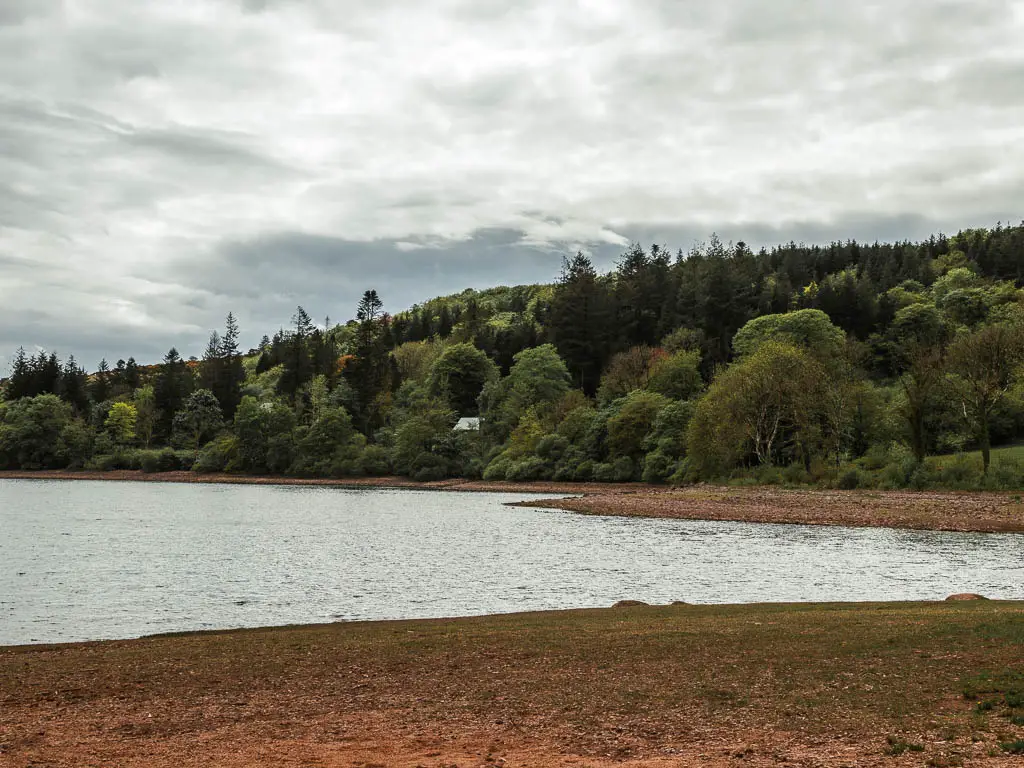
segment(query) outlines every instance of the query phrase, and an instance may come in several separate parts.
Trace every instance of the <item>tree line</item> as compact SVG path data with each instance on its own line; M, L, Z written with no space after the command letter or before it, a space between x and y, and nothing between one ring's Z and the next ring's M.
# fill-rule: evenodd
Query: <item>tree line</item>
M585 253L566 259L556 283L464 291L388 315L377 291L367 290L347 323L315 322L301 306L286 327L242 353L234 315L213 333L201 358L185 360L172 348L157 366L102 361L90 375L71 356L63 363L54 353L16 354L0 405L0 465L9 468L176 469L321 476L398 473L423 480L457 476L507 480L815 482L846 486L1023 485L1024 474L1010 458L993 462L992 447L1020 440L1024 427L1024 226L999 226L916 242L779 246L754 252L742 242L725 244L715 236L685 252L633 244L609 273L600 273ZM978 449L977 466L967 457L928 461L928 456L961 454ZM480 416L479 428L453 429L463 416Z

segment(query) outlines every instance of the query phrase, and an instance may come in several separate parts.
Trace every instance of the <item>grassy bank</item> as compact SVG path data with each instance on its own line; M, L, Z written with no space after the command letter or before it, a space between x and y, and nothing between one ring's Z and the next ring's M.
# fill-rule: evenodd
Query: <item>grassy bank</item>
M365 623L183 635L81 645L0 649L0 765L211 765L430 766L663 765L1013 765L1024 731L1024 603L978 601L967 603L640 607L427 621Z

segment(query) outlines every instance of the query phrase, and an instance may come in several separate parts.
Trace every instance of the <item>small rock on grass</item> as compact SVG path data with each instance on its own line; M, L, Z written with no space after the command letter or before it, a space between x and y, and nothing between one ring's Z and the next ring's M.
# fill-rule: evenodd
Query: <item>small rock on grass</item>
M978 594L968 593L961 593L948 596L944 601L961 601L982 600L986 600L990 599Z

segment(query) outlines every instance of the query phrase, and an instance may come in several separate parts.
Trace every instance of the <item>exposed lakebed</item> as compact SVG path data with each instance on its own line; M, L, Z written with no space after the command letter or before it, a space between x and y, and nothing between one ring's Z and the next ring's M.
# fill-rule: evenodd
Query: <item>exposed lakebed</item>
M605 606L625 598L661 603L679 600L696 603L939 599L952 592L978 592L994 598L1024 598L1024 536L588 516L550 510L506 507L505 503L532 498L529 494L342 489L318 487L0 480L0 645L131 637L162 632L346 620L438 617L532 610Z

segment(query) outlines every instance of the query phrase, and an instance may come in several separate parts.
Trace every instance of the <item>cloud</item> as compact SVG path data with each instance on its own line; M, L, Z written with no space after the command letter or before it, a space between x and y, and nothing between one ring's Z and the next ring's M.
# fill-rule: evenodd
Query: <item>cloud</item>
M910 238L1024 217L1024 102L1023 3L1018 0L895 0L854 4L817 0L729 0L687 4L672 0L578 0L568 3L486 0L188 0L142 4L129 0L4 0L0 16L0 355L22 343L75 352L86 361L127 356L155 361L172 342L198 354L206 334L230 308L242 316L250 341L288 319L296 304L342 319L364 287L377 287L393 309L468 286L554 278L561 254L583 246L608 265L633 238L684 248L714 232L755 245L794 240Z

